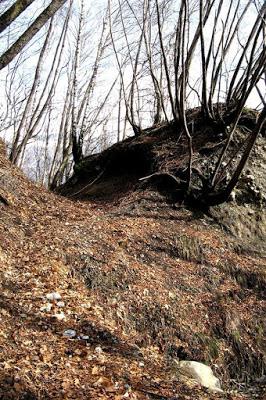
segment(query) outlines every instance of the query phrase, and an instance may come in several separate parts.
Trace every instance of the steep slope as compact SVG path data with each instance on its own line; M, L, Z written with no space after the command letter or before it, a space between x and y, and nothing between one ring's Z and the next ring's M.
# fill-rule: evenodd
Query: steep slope
M5 399L214 399L242 399L263 398L263 376L265 369L265 354L263 350L265 334L263 322L265 315L265 258L243 254L240 246L203 215L181 208L171 208L157 191L129 191L118 202L100 203L74 201L54 195L28 181L21 172L9 164L2 149L0 153L0 193L5 201L0 203L0 267L1 281L0 304L1 329L0 334L0 398ZM179 373L175 363L179 358L204 362L211 366L221 381L224 394L212 393Z

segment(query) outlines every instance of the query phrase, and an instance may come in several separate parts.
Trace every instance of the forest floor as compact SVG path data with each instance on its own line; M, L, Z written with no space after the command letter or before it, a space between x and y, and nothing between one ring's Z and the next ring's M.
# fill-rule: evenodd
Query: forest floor
M1 277L0 308L0 399L7 399L216 399L263 399L264 388L261 379L265 366L264 342L265 294L265 258L246 253L233 239L206 217L187 209L170 207L159 194L151 191L131 192L118 201L95 203L69 200L51 193L27 180L19 170L9 164L0 150L0 193L9 205L0 202L0 273ZM175 362L179 359L195 360L209 364L221 382L224 393L212 393L195 382L179 374ZM62 298L50 300L52 292Z

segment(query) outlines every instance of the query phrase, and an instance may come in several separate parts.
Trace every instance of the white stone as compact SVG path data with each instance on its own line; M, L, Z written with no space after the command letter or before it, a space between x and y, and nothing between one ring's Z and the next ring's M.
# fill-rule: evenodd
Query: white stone
M95 352L99 354L101 354L103 351L101 347L99 346L98 345L95 349Z
M53 317L60 321L64 320L66 318L64 313L62 311L61 313L57 313L53 315Z
M233 201L237 200L236 199L236 192L234 191L232 191L230 195L230 199Z
M220 382L219 379L214 376L212 369L208 366L202 363L194 361L181 361L177 363L180 370L183 374L190 377L194 379L203 386L215 392L223 392L221 388Z
M176 297L175 293L174 293L170 291L169 291L168 295L169 299L173 300L177 298Z
M246 177L247 178L252 181L256 178L253 177L255 176L251 174L247 174Z
M40 308L40 311L49 312L50 312L52 308L52 304L48 303L49 304L46 304Z
M57 292L51 292L53 293L48 293L46 296L47 299L51 301L59 300L61 299L61 295Z

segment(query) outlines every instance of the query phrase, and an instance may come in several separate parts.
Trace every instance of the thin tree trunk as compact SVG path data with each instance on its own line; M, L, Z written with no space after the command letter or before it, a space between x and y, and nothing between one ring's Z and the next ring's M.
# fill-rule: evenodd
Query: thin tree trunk
M73 81L73 94L72 117L71 125L72 147L72 152L75 165L81 160L82 154L83 138L78 137L78 122L77 117L78 119L77 104L77 87L78 83L77 80L77 76L80 58L81 35L83 22L84 14L83 16L84 10L84 2L85 1L81 0L81 8L80 12L78 29L76 41L76 47L74 57L74 61L73 72L74 76Z
M122 83L120 78L119 96L118 105L118 110L117 131L117 142L121 141L120 140L120 136L121 122L121 111L122 95Z
M129 105L127 99L125 85L124 78L122 70L123 63L120 62L113 34L112 25L112 21L111 4L111 0L108 0L108 14L109 20L110 36L112 44L112 45L115 55L116 60L118 67L120 77L123 91L123 96L125 104L126 112L125 117L129 122L132 127L133 123L129 114Z
M162 27L160 12L158 1L159 0L156 0L156 7L157 27L158 29L160 46L163 60L163 65L164 67L167 84L169 98L170 100L171 108L174 120L177 122L179 117L176 112L175 102L173 97L171 85L170 73L169 69L165 50L163 42Z
M41 69L42 68L47 48L49 44L52 28L53 19L52 19L48 29L46 37L43 46L41 50L36 68L33 82L23 113L21 120L14 139L10 155L10 161L13 162L17 159L18 155L18 146L21 136L22 131L24 127L26 119L28 116L33 100L39 82Z
M57 142L54 152L52 162L50 168L48 180L48 185L50 188L54 175L55 177L55 173L56 163L59 157L59 152L61 152L62 145L63 139L67 133L67 126L68 128L67 120L68 122L71 106L71 95L72 91L71 80L71 73L70 75L67 89L66 98L65 96L64 106L59 127Z
M82 114L84 115L83 119L85 118L86 120L86 109L94 89L95 83L97 76L100 62L104 54L104 50L106 49L106 44L109 37L109 33L105 38L105 32L107 25L105 18L104 19L102 25L102 29L99 42L97 49L97 52L92 71L89 81L78 111L77 120L79 124ZM107 10L106 12L106 19L107 17Z
M203 31L203 0L200 0L200 34L201 52L201 56L202 76L202 108L205 115L209 120L210 118L210 113L207 98L207 67L205 53L205 45Z
M144 27L144 40L146 51L148 61L149 65L149 69L154 88L155 103L154 124L155 125L160 123L162 119L162 110L164 113L165 118L168 122L168 120L162 96L162 89L160 84L155 74L152 60L151 41L151 23L149 20L149 40L147 36L146 30ZM147 6L148 8L149 11L149 2ZM151 18L151 15L149 15L149 18Z
M184 2L184 11L182 28L181 39L182 37L181 44L181 49L182 75L181 89L180 98L180 109L181 113L180 117L181 121L187 141L188 147L188 156L187 179L187 183L186 192L189 193L190 189L192 170L193 149L192 142L192 137L189 131L187 123L186 112L186 98L187 76L187 72L188 72L185 68L185 36L187 16L187 0L183 0Z
M221 167L222 163L231 141L237 128L238 123L246 101L251 91L256 84L258 79L262 74L264 70L266 58L266 53L263 48L260 55L258 58L260 62L259 62L258 66L251 76L251 72L253 64L253 60L260 31L258 31L253 44L249 60L248 59L247 69L245 72L246 76L241 89L241 97L238 101L234 123L231 131L223 148L216 165L215 168L212 179L212 186L214 187L218 182L217 177Z

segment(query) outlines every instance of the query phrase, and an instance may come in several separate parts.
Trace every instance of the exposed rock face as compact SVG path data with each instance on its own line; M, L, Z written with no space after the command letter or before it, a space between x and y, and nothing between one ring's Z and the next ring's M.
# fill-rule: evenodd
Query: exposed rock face
M266 249L266 152L265 137L260 137L250 157L247 167L243 173L233 194L233 198L228 202L212 208L211 213L224 227L240 240L243 245L248 249L256 249L265 255Z
M212 369L208 366L199 362L193 361L181 361L177 364L181 372L185 375L194 379L203 386L214 392L223 392L221 388L220 382L219 379L214 376Z

